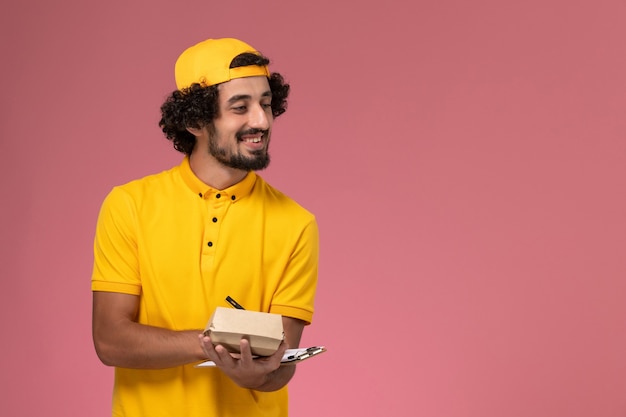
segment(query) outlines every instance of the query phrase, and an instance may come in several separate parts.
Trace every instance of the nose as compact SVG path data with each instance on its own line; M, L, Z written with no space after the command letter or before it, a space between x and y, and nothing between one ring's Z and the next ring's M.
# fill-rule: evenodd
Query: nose
M271 126L273 118L271 111L271 109L263 107L262 105L255 105L249 112L249 120L248 122L250 127L263 130L268 130Z

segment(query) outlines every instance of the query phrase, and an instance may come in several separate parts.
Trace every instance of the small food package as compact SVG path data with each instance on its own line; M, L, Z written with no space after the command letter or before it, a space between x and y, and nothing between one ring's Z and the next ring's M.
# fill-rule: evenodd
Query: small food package
M240 309L217 307L210 319L203 333L209 337L214 345L220 344L232 353L240 353L240 341L243 337L249 341L253 356L269 356L276 352L284 337L284 333L281 315Z

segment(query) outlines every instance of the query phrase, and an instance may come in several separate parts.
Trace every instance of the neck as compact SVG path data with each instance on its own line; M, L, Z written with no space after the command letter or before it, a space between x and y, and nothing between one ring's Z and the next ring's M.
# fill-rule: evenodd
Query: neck
M189 158L190 167L193 173L203 182L209 186L218 190L223 190L243 180L249 172L227 167L216 160L207 152L193 152Z

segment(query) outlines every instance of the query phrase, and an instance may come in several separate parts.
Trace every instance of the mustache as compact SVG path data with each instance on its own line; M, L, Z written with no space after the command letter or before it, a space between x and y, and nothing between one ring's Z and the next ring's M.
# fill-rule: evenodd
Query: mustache
M235 137L239 140L241 140L243 135L252 135L260 133L264 136L267 136L269 130L266 130L254 128L238 132Z

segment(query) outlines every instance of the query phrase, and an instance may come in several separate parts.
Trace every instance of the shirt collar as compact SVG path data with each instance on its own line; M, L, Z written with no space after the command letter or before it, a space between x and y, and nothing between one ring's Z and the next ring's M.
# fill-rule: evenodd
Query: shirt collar
M203 182L195 175L191 169L188 155L183 160L179 167L179 171L185 184L197 195L204 199L213 198L225 198L233 202L235 202L248 195L252 189L256 181L257 176L254 171L249 171L243 180L223 190L219 190L209 186Z

